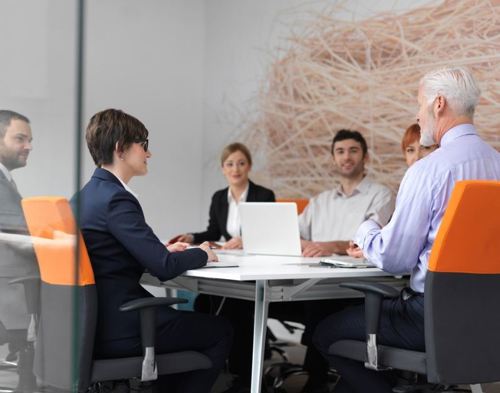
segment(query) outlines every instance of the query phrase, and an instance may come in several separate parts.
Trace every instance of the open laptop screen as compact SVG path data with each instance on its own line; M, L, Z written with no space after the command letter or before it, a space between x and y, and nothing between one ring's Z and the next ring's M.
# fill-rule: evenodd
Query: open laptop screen
M298 222L297 208L295 203L286 203L247 202L239 204L243 245L245 253L254 254L301 256L300 238Z

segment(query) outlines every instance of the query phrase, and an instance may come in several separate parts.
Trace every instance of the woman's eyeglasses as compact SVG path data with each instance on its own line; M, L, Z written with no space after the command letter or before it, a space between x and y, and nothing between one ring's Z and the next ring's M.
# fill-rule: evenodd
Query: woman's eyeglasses
M134 142L140 144L143 148L146 153L148 150L149 141L147 138L144 140L137 140Z

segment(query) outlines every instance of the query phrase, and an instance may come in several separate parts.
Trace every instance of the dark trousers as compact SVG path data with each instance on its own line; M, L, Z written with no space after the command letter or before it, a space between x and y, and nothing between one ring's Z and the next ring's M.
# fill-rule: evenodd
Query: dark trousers
M197 393L209 393L220 371L224 367L232 342L232 329L230 323L224 319L205 314L168 309L168 318L157 318L161 320L157 327L155 347L157 353L168 353L186 350L193 350L204 354L210 358L213 364L211 369L194 371L172 375L160 376L158 381L160 392ZM96 347L99 357L116 357L137 355L142 354L140 337L133 338L99 342Z
M329 354L329 348L331 344L343 339L366 340L364 313L364 306L356 306L331 315L321 322L317 327L313 337L313 343L329 362L330 366L336 369L341 376L340 380L335 389L336 393L356 392L363 393L390 393L395 382L395 375L391 372L378 372L366 369L362 363ZM421 293L404 300L402 295L398 298L383 300L382 310L377 340L379 344L421 351L425 351L424 320L424 297Z
M201 312L212 314L218 313L231 322L234 332L233 345L228 360L229 371L238 376L242 384L249 385L251 377L253 340L254 301L250 301L231 298L225 298L222 304L222 297L209 295L199 295L195 302L195 310ZM312 344L312 334L320 321L331 313L344 308L348 305L358 304L363 300L355 299L339 299L318 301L270 303L268 317L286 321L292 321L301 323L305 325L305 329L301 343L307 346L306 356L304 362L304 368L316 382L327 382L328 363Z
M18 362L17 371L19 375L19 381L15 391L33 392L32 391L36 390L36 378L33 372L34 350L33 343L28 342L26 338L27 336L27 329L7 330L1 321L0 323L0 346L8 342L9 348L9 352L18 353Z

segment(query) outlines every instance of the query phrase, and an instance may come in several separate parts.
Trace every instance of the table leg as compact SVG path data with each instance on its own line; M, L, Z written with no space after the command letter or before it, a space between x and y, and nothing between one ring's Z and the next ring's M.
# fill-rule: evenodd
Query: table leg
M259 393L260 391L262 376L264 355L265 339L267 327L268 306L269 302L267 296L268 285L266 280L257 280L256 282L254 324L254 332L253 345L252 362L251 393Z

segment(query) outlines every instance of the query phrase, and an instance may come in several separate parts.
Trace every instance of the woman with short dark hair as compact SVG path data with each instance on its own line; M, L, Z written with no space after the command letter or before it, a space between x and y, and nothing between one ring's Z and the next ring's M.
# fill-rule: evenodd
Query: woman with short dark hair
M148 144L148 131L139 120L119 110L109 109L95 114L90 120L86 133L87 145L97 167L92 177L79 193L81 231L85 241L94 272L98 297L98 316L95 343L95 355L100 358L142 355L139 312L120 312L119 307L126 302L137 298L152 297L139 283L145 270L162 281L172 279L187 270L204 266L207 261L217 260L207 242L189 250L186 243L176 243L166 247L146 223L142 209L136 196L127 184L131 178L148 174L147 162L151 155ZM163 307L156 312L156 337L155 348L159 354L187 350L194 350L205 354L213 361L212 369L194 371L178 375L159 378L160 391L208 393L225 361L231 345L232 328L224 319L205 314L178 311L168 307Z
M224 236L225 242L222 247L228 249L241 249L243 246L241 238L238 208L240 202L275 202L274 192L250 181L249 175L252 165L252 159L250 151L244 144L236 142L228 145L221 152L220 160L222 172L229 186L215 192L212 198L210 209L209 223L206 231L182 235L173 239L194 244L204 241L218 241ZM234 336L234 344L229 356L228 363L229 370L237 376L228 392L244 391L250 386L252 342L254 309L254 303L250 301L231 298L223 298L219 296L200 294L195 301L195 310L211 314L218 314L229 320L233 326Z

